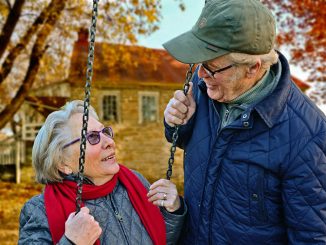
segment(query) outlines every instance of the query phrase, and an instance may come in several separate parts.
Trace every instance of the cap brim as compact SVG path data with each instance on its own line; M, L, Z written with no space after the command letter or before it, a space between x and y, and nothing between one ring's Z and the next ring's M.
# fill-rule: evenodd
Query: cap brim
M177 60L183 63L191 64L200 63L219 57L230 52L226 50L218 48L215 46L210 50L211 45L201 40L194 35L192 31L188 31L173 39L163 44L163 47Z

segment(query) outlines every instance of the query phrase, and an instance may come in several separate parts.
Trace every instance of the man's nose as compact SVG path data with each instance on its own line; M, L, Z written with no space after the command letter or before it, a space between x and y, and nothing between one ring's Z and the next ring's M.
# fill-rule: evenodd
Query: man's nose
M201 64L200 65L200 66L198 70L198 77L201 78L206 78L210 77L210 76Z

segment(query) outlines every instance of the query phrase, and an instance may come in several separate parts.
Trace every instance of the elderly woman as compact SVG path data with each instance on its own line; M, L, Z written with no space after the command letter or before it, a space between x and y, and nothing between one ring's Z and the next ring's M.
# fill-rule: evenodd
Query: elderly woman
M117 163L112 129L101 124L93 108L90 108L89 115L86 152L85 157L83 193L82 197L83 207L76 215L75 210L76 188L76 178L79 167L80 141L79 137L82 125L83 101L71 101L61 110L51 113L40 130L35 140L32 155L37 181L45 185L44 193L33 197L22 208L20 216L20 227L19 244L143 244L171 244L176 243L185 217L186 207L177 192L175 185L167 180L161 179L150 185L142 175Z

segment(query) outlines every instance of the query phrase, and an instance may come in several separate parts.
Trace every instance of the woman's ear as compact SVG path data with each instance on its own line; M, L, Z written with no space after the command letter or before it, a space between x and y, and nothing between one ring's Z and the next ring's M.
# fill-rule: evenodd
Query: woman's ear
M60 171L65 174L68 175L73 173L72 169L68 164L62 163L60 163L58 168L59 170Z

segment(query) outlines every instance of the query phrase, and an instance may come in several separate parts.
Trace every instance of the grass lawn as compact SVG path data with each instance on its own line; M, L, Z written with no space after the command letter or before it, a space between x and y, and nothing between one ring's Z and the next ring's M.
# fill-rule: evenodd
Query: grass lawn
M35 183L33 174L33 170L31 166L27 167L23 167L21 175L21 183L17 184L13 182L7 181L0 181L0 240L2 245L6 245L17 244L18 240L19 230L19 217L20 211L24 203L33 196L41 192L43 187L42 185Z

